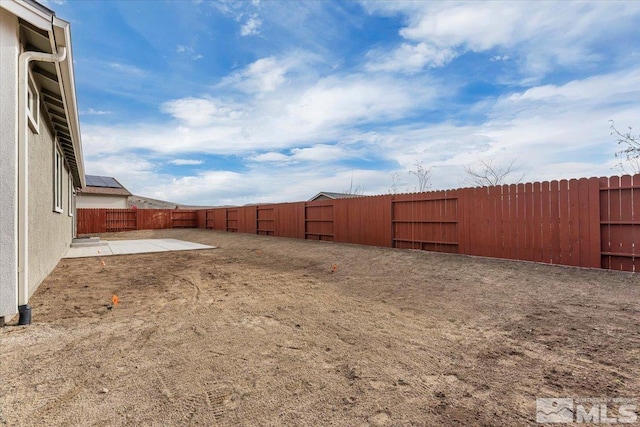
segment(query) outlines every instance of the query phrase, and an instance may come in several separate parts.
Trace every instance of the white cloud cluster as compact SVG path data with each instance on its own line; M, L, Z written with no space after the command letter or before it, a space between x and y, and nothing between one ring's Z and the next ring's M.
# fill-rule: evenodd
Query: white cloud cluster
M277 60L271 57L252 63L220 86L247 89L248 94L235 95L231 93L226 97L187 97L165 102L160 109L174 119L163 125L144 123L116 125L84 125L85 152L89 155L107 154L124 150L142 149L164 154L199 152L207 154L228 154L243 155L249 152L297 148L340 139L345 130L356 126L403 118L417 108L424 109L432 106L437 96L428 79L421 77L413 81L400 81L385 76L371 77L358 73L341 76L337 75L310 82L297 81L296 85L282 85L277 77L290 67L290 59ZM423 87L419 92L415 90L416 86Z
M220 100L205 98L193 98L189 97L166 102L161 107L162 111L169 114L186 126L193 127L224 125L241 117L242 113L241 107L228 104L225 104ZM186 132L187 128L177 128L178 132L182 131Z
M481 123L461 125L448 122L428 125L419 122L391 125L373 132L360 130L351 125L358 121L374 121L381 117L402 116L415 107L407 89L401 95L386 97L383 106L371 105L373 99L381 100L392 90L378 81L367 86L361 78L332 79L330 83L322 81L299 94L296 103L310 102L303 112L280 109L281 114L272 116L269 126L252 128L248 139L241 136L241 127L266 117L267 111L254 111L247 106L235 119L210 99L179 99L166 108L183 124L177 127L172 124L143 127L99 128L89 126L85 131L85 144L88 157L88 169L95 173L115 174L139 193L183 203L221 204L304 199L320 191L343 191L354 172L354 181L371 193L386 193L390 185L392 170L400 171L407 184L402 191L414 190L413 179L407 172L418 159L434 166L433 183L435 188L452 188L462 185L463 166L483 157L506 161L517 156L524 166L533 170L530 179L552 179L574 176L613 175L615 145L609 136L608 119L621 123L634 123L640 113L640 77L632 72L599 75L555 86L546 85L510 94L485 107L488 120ZM245 163L245 172L212 171L177 179L156 172L159 164L126 154L136 148L154 152L157 157L190 153L236 155ZM364 170L347 166L350 159L364 159L376 156L397 165L394 169ZM176 159L173 164L194 164L198 161ZM117 153L102 159L97 153Z
M236 22L241 23L240 30L240 36L243 37L259 35L263 22L260 16L260 1L253 1L249 2L232 0L220 0L215 2L209 2L212 6L225 15L232 17Z
M83 140L89 173L115 175L134 193L181 203L215 205L278 201L304 200L320 191L344 191L352 180L371 194L388 192L393 172L401 173L404 191L415 190L414 179L408 173L417 160L434 167L433 188L459 187L464 165L486 157L503 163L515 157L532 171L530 179L542 179L613 174L615 144L608 132L609 118L623 125L635 124L640 114L640 89L639 57L629 57L595 73L590 67L604 52L593 47L599 37L608 42L610 33L622 34L640 12L639 2L601 3L549 2L544 7L530 2L373 2L363 3L370 13L402 17L404 24L395 45L376 45L350 62L360 64L351 69L315 51L296 49L266 55L238 68L199 93L164 100L158 108L164 114L162 120L83 125ZM505 94L486 97L475 103L454 104L459 85L436 74L466 52L482 53L485 61L493 67L516 65L521 70ZM209 158L216 158L217 171L200 167L190 175L176 178L163 171L167 165L190 166L209 164ZM238 20L257 18L252 31L260 31L265 16L249 14L233 2L221 3ZM140 77L142 70L118 64L122 72ZM542 78L551 70L566 74L558 81ZM461 108L458 114L438 116L443 110ZM178 46L175 51L187 53L188 46ZM569 74L577 63L585 69Z
M404 43L390 52L380 50L370 51L367 55L370 61L366 66L368 71L377 71L394 72L398 71L412 73L421 71L425 68L431 68L440 67L448 63L456 56L456 52L451 48L440 48L428 43L421 42L416 44Z
M259 34L259 32L262 22L258 15L254 14L242 25L240 33L241 33L241 36L251 36Z
M246 69L231 75L222 82L221 86L228 85L249 93L262 92L272 92L285 82L285 76L288 71L296 65L294 61L288 60L280 61L274 57L266 57L258 60L250 64Z
M202 160L190 159L174 159L169 161L170 164L173 164L178 166L193 165L200 165L204 163Z
M640 2L572 2L560 1L539 3L534 1L508 2L389 2L364 1L364 6L371 13L403 14L409 22L398 33L406 42L385 53L379 50L370 52L369 68L375 70L415 72L419 68L441 66L467 51L483 52L498 48L510 48L519 47L519 61L524 71L535 76L543 75L555 66L575 67L583 65L585 61L599 60L599 55L593 47L596 42L635 25L630 17L640 14Z

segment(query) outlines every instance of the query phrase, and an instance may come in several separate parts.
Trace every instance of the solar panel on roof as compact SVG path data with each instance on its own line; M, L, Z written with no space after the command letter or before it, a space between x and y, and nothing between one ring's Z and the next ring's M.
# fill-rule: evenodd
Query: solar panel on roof
M121 187L115 179L111 177L103 177L103 181L105 182L105 186L112 188L119 188Z
M97 183L96 176L88 175L86 175L86 182L88 186L97 186Z
M123 188L114 178L110 177L95 176L91 175L86 175L86 182L88 186L95 187L118 188Z

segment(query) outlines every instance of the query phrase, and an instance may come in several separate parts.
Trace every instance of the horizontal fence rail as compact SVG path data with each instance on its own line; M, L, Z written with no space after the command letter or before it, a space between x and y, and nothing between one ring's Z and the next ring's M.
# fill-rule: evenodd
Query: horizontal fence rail
M219 208L203 210L78 209L78 234L141 229L184 228L199 228L273 236L340 242L406 249L416 249L593 268L600 268L640 272L640 250L636 242L640 243L640 175L588 178L406 194L357 197L343 199Z

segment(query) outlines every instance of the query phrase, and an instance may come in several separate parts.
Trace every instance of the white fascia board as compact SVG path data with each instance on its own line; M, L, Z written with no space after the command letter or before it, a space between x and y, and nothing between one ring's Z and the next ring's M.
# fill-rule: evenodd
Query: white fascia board
M49 14L25 1L19 0L0 0L0 7L8 11L16 16L45 31L51 32L51 23L53 14Z
M61 77L60 86L62 92L74 149L76 163L78 167L78 172L80 179L80 183L75 183L82 187L86 186L80 128L74 75L73 60L71 45L70 23L54 16L53 23L54 40L51 42L56 44L55 49L59 46L67 47L67 55L65 60L55 64L58 73Z

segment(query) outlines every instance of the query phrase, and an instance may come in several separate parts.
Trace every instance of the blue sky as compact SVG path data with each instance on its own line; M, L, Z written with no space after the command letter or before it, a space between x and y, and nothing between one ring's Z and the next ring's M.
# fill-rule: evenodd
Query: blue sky
M186 204L215 205L304 200L321 191L346 191L352 183L368 194L389 193L396 174L399 192L415 191L419 182L409 173L418 161L432 168L432 189L466 187L464 168L487 158L499 165L516 160L529 181L616 174L615 140L610 134L609 119L623 128L640 125L640 2L554 2L246 1L73 1L49 0L46 4L71 23L76 82L87 174L116 176L132 193Z

